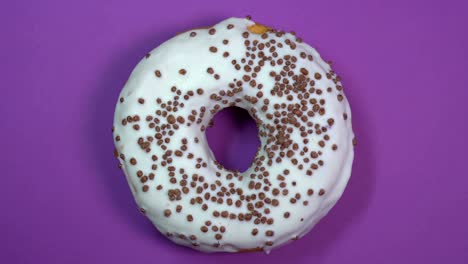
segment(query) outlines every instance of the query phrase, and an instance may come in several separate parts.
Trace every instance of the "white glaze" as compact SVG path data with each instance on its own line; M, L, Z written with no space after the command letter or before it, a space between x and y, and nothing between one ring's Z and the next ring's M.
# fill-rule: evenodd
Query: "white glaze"
M324 91L321 97L326 100L326 116L315 115L311 120L315 123L326 124L327 118L333 117L335 121L328 133L332 141L322 150L323 154L320 158L325 164L311 176L305 176L305 170L299 170L286 156L281 163L268 166L272 188L279 185L276 175L289 168L290 172L286 179L290 193L302 193L302 199L293 205L289 201L291 195L275 197L281 202L279 207L272 207L269 216L275 220L273 225L255 225L253 221L247 222L212 216L213 210L228 210L235 213L247 211L245 201L241 208L213 203L208 203L209 209L204 211L197 205L190 205L190 197L194 196L193 190L179 201L169 201L167 194L168 189L177 186L169 182L167 167L158 166L156 171L151 170L151 153L161 157L164 151L153 144L149 154L142 150L136 142L140 136L155 135L154 130L145 125L144 119L148 114L153 115L158 106L155 102L157 97L165 101L174 97L169 88L175 86L183 92L201 87L205 90L202 96L197 95L186 101L184 110L197 109L202 105L210 109L216 102L209 99L210 94L221 89L227 89L230 82L234 79L241 80L243 71L236 71L231 63L232 59L240 60L246 52L242 33L255 22L246 19L230 18L212 27L216 29L216 34L210 35L207 29L193 30L176 36L150 52L151 56L142 60L133 71L120 96L126 100L122 103L117 103L114 122L114 137L119 136L120 140L114 142L118 153L124 153L126 160L119 159L138 206L146 211L146 215L163 234L170 233L175 234L169 238L176 243L208 252L217 251L235 252L240 250L261 247L266 252L308 232L331 208L341 196L350 176L353 157L351 114L346 97L340 102L336 99L338 94L335 83L324 76L331 66L322 60L316 50L304 43L297 43L297 48L293 50L284 48L277 51L279 55L292 54L299 58L299 53L304 51L313 56L313 61L305 60L297 60L295 72L304 67L311 73L320 72L323 77L314 87L321 87ZM214 157L208 146L205 136L198 125L193 124L189 127L182 124L171 138L168 148L177 148L182 138L187 137L189 151L208 162L208 168L195 169L195 160L174 157L173 166L182 167L188 172L203 175L209 184L220 178L214 175L215 168ZM283 102L287 99L269 96L275 80L268 73L280 67L266 64L258 74L257 81L262 83L264 96L261 100L268 97L270 105ZM204 233L199 229L207 219L218 226L225 225L226 231L220 241L220 248L211 245L217 242L212 231ZM146 193L141 190L142 184L136 174L139 169L146 173L153 171L156 175L155 179L146 183L150 187ZM123 126L121 120L130 115L140 115L140 128L137 132L131 125ZM244 189L244 194L259 192L247 188L253 167L242 173L245 179L241 182L233 180ZM241 98L245 95L255 96L258 91L244 84L244 90L234 98ZM317 149L318 136L314 134L309 137L309 149ZM221 79L216 80L205 71L208 67L212 67ZM196 241L178 238L179 234L197 236ZM244 101L236 105L248 109L256 106ZM207 111L202 124L206 125L213 115ZM275 236L265 237L265 230L274 230ZM164 209L171 209L172 213L170 217L164 217ZM139 162L135 165L131 165L128 160L133 156ZM295 39L290 33L276 39ZM261 39L260 35L250 34L249 40ZM316 192L310 197L305 194L310 187ZM207 49L211 46L216 46L219 52L213 53ZM176 213L176 204L183 205L182 212ZM254 227L259 229L258 235L252 236L251 231ZM185 217L189 214L193 215L193 222L188 222ZM291 212L291 216L286 220L283 216L285 211ZM155 69L162 72L161 78L155 77ZM230 54L228 60L221 55L227 50ZM338 148L335 152L330 147L332 143L337 144ZM325 189L326 193L322 196L317 195L320 189ZM291 136L295 138L301 138L296 130ZM201 140L197 145L192 140L196 136ZM155 189L160 183L164 187L160 192ZM138 104L139 98L145 98L145 104ZM258 117L263 120L267 120L259 110ZM325 91L326 87L334 87L331 93ZM227 31L227 24L233 24L234 28ZM266 241L274 242L273 246L265 246ZM178 73L182 68L188 72L184 75ZM222 44L223 39L229 39L227 46ZM196 37L190 37L190 32L197 32ZM256 156L266 155L262 149ZM222 170L222 178L230 171ZM294 189L290 183L294 181L298 182ZM309 203L306 207L302 203L305 198ZM348 119L344 120L342 114L348 114ZM160 118L161 124L167 121ZM265 145L265 139L260 140Z

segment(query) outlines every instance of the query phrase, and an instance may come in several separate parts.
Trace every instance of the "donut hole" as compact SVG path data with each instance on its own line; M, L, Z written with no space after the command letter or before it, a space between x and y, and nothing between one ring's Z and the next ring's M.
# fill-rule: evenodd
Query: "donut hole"
M207 141L217 161L229 170L237 170L241 172L246 171L250 166L260 145L260 141L257 127L253 119L246 110L238 107L228 107L217 113L213 118L213 126L208 128L206 132Z

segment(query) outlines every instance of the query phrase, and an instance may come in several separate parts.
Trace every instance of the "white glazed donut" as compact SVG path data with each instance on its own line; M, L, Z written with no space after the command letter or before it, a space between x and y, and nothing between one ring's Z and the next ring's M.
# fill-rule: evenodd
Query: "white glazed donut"
M121 93L116 107L113 131L117 157L124 172L139 208L153 223L157 229L175 243L206 252L223 251L229 252L266 251L302 237L328 212L341 196L351 173L354 137L351 124L351 113L338 76L316 51L292 33L287 33L254 23L249 19L229 18L210 28L193 30L177 35L146 55L133 71ZM257 123L261 145L249 169L244 172L229 171L216 161L207 143L205 131L210 121L217 112L232 105L246 109Z

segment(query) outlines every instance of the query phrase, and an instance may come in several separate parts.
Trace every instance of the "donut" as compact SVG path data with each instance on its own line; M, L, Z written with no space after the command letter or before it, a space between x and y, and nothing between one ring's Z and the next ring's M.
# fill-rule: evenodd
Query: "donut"
M212 27L192 30L178 34L144 56L132 72L120 94L116 105L113 129L116 156L140 211L147 217L162 234L175 243L205 252L235 252L268 251L304 236L326 214L342 195L351 173L354 150L350 107L344 93L340 78L312 47L306 44L293 32L289 33L256 23L249 18L228 18ZM215 159L206 139L205 132L215 114L227 107L238 107L246 109L257 125L260 144L250 167L244 172L226 169Z

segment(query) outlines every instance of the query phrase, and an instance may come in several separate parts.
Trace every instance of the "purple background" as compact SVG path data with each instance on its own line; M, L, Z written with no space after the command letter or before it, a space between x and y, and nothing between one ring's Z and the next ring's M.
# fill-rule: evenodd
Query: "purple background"
M468 263L468 193L467 152L468 46L466 1L395 0L391 1L284 1L281 5L269 0L262 3L245 0L199 2L165 1L43 1L3 1L0 5L1 146L0 235L0 263L250 263L268 261L272 263ZM353 174L343 197L327 217L302 239L266 255L258 253L205 255L167 242L137 210L127 184L112 155L113 147L111 132L114 107L119 92L130 72L144 54L178 32L200 26L209 25L231 16L244 16L248 14L259 22L296 32L320 51L325 58L335 61L335 70L342 75L346 92L352 106L354 127L358 139ZM234 155L237 149L253 151L256 140L254 135L243 141L241 136L253 131L249 122L229 123L233 116L226 114L214 129L231 139L229 144L210 130L210 141L222 162L241 167L248 163L247 155Z

